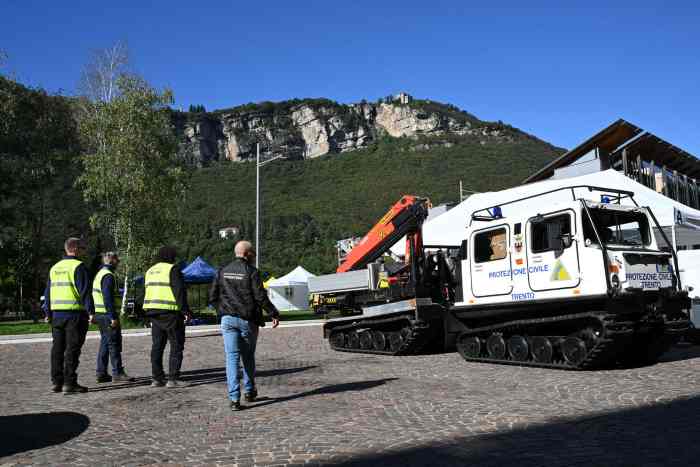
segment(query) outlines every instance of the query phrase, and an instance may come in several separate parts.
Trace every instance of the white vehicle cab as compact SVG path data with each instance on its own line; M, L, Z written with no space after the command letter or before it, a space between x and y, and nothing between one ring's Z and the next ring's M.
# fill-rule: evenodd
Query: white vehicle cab
M457 346L464 359L579 368L599 367L612 359L631 362L655 360L677 336L687 328L687 294L681 290L674 252L662 250L655 239L653 226L665 237L650 209L635 205L633 193L607 188L581 186L564 188L504 203L474 212L461 247L457 275L459 282L451 312L467 329L457 337ZM545 202L546 195L557 198L556 202ZM585 199L576 195L583 190L589 195Z

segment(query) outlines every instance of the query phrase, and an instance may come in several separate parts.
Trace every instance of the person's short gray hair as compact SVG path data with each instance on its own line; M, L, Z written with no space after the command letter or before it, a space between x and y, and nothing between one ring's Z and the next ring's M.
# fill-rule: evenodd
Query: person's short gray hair
M103 264L111 264L112 260L116 258L116 259L120 259L117 253L113 251L109 251L107 252L102 253L102 258Z
M64 243L64 250L67 252L75 251L81 247L84 247L84 242L82 239L75 237L69 237Z

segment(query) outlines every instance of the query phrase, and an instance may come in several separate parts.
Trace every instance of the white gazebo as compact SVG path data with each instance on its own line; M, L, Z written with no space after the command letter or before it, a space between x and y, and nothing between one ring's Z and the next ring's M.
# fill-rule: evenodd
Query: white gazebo
M296 268L284 276L273 280L268 283L268 291L269 297L272 302L280 311L301 310L305 310L309 308L308 278L316 276L307 271L302 266L297 266Z

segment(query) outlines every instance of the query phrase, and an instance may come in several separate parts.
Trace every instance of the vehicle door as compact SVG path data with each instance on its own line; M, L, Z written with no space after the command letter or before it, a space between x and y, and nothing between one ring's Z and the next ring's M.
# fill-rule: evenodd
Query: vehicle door
M528 279L531 290L536 291L545 291L577 287L580 283L580 269L578 245L576 238L576 217L573 210L566 210L533 217L528 220L526 231Z
M510 234L510 229L508 225L501 225L474 232L471 238L472 251L471 272L471 282L472 292L475 297L484 297L510 294L513 288L512 283L512 274L509 242Z

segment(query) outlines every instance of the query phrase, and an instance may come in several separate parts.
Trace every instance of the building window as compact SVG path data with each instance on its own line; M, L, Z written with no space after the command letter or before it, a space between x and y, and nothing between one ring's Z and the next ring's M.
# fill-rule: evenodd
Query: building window
M293 296L293 287L285 287L284 290L284 294L285 298L292 298Z
M474 243L475 247L474 254L475 262L480 263L504 259L507 255L507 237L505 228L478 233L474 237Z

